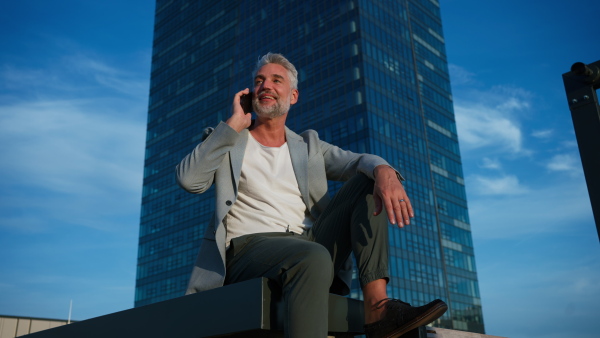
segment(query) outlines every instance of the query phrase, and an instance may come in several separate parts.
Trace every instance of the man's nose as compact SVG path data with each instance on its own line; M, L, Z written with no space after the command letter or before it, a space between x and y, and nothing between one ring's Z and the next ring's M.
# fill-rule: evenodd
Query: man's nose
M263 90L267 89L271 89L272 87L273 82L269 80L264 80L261 84L260 88L259 89Z

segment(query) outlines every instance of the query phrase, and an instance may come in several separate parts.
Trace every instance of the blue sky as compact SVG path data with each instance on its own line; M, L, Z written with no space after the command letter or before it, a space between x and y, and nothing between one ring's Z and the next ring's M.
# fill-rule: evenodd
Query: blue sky
M80 320L130 308L133 304L154 5L152 1L45 1L26 0L0 2L0 180L0 314L60 318L68 317L69 303L73 299L73 318ZM592 35L600 4L591 0L557 1L529 1L441 0L441 6L466 183L486 329L489 334L511 337L593 337L600 308L600 248L591 210L561 76L576 61L588 63L600 60L599 39Z

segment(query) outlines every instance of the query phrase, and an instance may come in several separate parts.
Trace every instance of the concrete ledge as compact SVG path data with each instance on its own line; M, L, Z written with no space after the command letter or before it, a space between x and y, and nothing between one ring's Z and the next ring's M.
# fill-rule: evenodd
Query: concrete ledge
M282 337L282 303L279 298L280 292L264 277L215 289L123 311L27 335L26 338L103 338L107 337L116 338L137 337L152 338L245 337ZM330 294L329 307L329 330L332 337L347 337L363 333L364 313L362 301Z
M427 327L427 333L426 337L429 338L505 338L507 337L494 336L483 334L462 331L447 329L438 328L432 327Z

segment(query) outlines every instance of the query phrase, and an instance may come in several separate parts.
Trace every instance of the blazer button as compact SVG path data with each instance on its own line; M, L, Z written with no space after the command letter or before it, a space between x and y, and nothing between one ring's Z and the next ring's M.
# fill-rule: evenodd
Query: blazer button
M227 206L231 206L232 204L233 203L229 200L228 200L225 202Z

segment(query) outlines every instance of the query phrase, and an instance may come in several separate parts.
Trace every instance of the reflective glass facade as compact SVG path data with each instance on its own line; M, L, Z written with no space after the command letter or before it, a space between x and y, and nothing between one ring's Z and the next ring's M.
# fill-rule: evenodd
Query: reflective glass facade
M412 225L401 229L390 226L391 282L388 287L390 295L418 306L437 297L447 301L451 309L435 326L484 333L483 322L460 156L455 124L438 0L369 1L365 0L326 1L314 0L292 1L231 1L157 0L156 11L137 277L135 305L139 306L179 296L184 292L204 230L213 210L213 191L198 195L188 194L176 185L174 167L200 141L202 129L229 117L232 94L251 85L251 72L258 57L270 51L283 53L298 68L300 100L290 111L288 126L298 132L311 128L318 131L322 139L355 152L366 152L381 155L407 177L406 187L417 213ZM357 281L350 296L361 298ZM333 193L342 184L333 182L329 184Z

